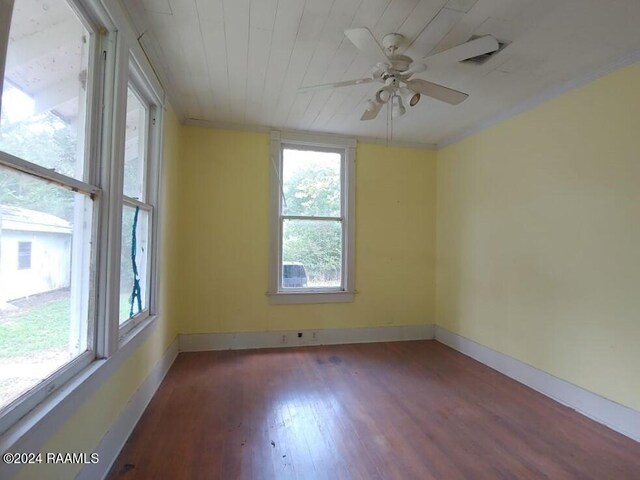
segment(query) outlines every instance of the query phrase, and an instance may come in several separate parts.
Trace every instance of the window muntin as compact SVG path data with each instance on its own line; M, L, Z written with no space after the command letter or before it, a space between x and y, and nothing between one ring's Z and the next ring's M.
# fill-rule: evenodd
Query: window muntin
M38 165L79 180L85 178L85 157L84 153L86 113L88 104L87 86L92 37L64 0L50 0L45 4L32 0L15 0L13 10L5 65L0 120L0 150Z
M280 197L280 239L278 292L305 291L343 291L344 264L343 259L345 225L344 220L344 167L345 151L340 149L283 144L281 150L282 195Z

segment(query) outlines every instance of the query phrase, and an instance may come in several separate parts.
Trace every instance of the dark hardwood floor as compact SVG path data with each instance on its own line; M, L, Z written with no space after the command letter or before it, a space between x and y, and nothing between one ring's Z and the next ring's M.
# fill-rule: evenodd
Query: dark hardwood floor
M372 479L590 479L605 480L640 479L640 444L608 429L530 389L435 341L384 343L262 350L189 353L180 354L114 465L109 479Z

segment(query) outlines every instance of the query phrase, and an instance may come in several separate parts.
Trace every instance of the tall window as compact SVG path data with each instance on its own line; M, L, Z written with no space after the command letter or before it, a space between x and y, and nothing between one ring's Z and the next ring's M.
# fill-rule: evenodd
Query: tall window
M89 156L88 142L93 141L88 119L92 102L91 83L96 71L92 62L96 36L63 0L49 0L44 4L30 0L15 0L12 13L6 53L0 52L4 58L0 122L0 413L17 410L25 394L36 400L55 388L54 380L61 381L93 360L93 264L95 243L94 226L95 197L101 191L95 181L96 165Z
M281 138L277 132L272 132L272 158L274 169L272 185L272 244L271 275L269 292L272 302L281 303L332 302L352 300L354 280L353 264L354 216L354 143L340 139L327 142L300 136Z
M151 193L148 187L149 173L149 163L147 159L149 151L150 107L133 85L128 86L126 113L126 124L124 159L123 202L120 283L120 310L119 321L122 328L132 325L149 314L149 297L148 290L150 271L150 224L152 212Z
M162 112L159 106L163 94L144 58L127 48L128 37L119 33L124 27L108 10L108 2L73 2L73 8L64 0L0 0L0 435L96 359L115 354L124 335L135 335L133 328L154 313L153 305L155 233L154 208L158 187Z

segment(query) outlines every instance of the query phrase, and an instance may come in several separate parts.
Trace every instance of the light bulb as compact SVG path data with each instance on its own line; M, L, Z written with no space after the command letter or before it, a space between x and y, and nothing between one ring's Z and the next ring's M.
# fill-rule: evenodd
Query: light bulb
M399 95L394 95L393 97L392 112L392 117L395 118L399 117L405 114L406 110L403 104L402 99Z
M400 94L405 104L409 105L411 107L415 106L419 101L421 97L420 93L411 90L404 87L400 89Z

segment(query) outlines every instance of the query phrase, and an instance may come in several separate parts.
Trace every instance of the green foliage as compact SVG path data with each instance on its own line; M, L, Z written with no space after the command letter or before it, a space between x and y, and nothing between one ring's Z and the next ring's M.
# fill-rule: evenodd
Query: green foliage
M340 283L342 240L341 222L331 221L288 220L285 224L283 234L283 260L287 262L298 262L304 264L309 280L310 286ZM339 164L330 166L317 162L298 169L283 185L286 201L285 214L311 216L340 216L340 179Z
M341 269L341 223L331 221L307 221L291 220L285 222L283 248L283 261L299 262L304 265L310 281L317 283L335 282L339 277Z
M11 122L3 115L0 119L0 150L66 175L73 176L75 171L76 155L76 141L69 126L49 111L20 121ZM17 206L55 215L71 221L73 213L73 194L67 190L25 174L20 174L5 168L0 168L0 205Z
M340 216L340 178L339 165L333 166L324 165L320 163L310 163L309 165L296 171L284 184L284 193L286 201L284 213L288 215L323 216Z

